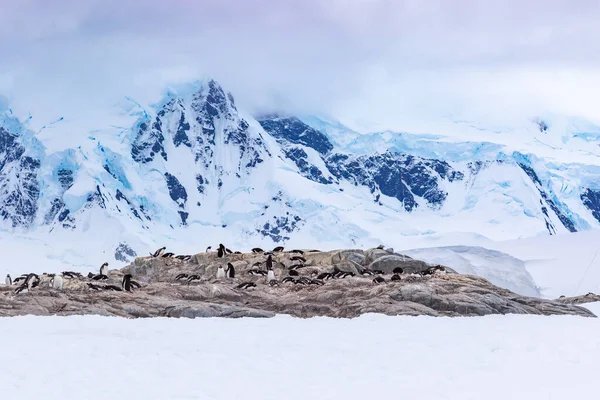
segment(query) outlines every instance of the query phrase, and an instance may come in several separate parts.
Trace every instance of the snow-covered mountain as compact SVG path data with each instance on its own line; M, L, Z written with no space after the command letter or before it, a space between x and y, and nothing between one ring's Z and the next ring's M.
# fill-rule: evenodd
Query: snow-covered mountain
M485 128L467 121L451 121L438 132L414 134L395 132L357 133L339 123L316 117L281 114L247 115L236 106L234 97L213 80L172 89L156 104L142 105L129 98L123 110L128 126L98 126L98 130L68 137L80 138L59 148L49 148L29 127L28 119L20 119L7 109L0 115L0 206L3 231L63 242L93 243L92 248L124 261L166 241L187 251L223 241L246 249L263 242L322 246L366 246L383 242L402 248L411 238L456 232L471 233L497 240L600 228L600 127L574 119L535 118L518 128ZM51 126L54 137L61 135L61 120Z

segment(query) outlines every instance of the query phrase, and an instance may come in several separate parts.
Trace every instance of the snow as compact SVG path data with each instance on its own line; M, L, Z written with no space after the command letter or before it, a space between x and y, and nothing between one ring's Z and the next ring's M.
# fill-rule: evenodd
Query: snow
M433 399L474 399L503 400L509 398L532 400L586 398L597 392L596 372L600 349L600 320L573 316L552 317L511 315L469 318L394 317L370 314L354 319L316 318L305 320L284 316L267 319L126 319L92 316L70 317L15 317L2 320L2 343L0 373L3 399L42 397L46 400L86 399L90 400L142 398L150 400L190 399L350 399L389 398L394 392L404 398Z

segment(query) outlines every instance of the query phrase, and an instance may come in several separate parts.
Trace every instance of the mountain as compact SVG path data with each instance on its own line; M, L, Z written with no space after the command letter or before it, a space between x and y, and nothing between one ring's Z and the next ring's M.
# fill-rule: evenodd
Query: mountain
M337 122L316 117L274 113L251 116L238 109L233 96L213 80L171 88L159 102L145 106L130 99L122 110L129 124L123 127L102 126L60 149L50 148L28 127L29 121L14 115L8 108L0 116L0 195L2 230L8 234L22 234L64 250L56 258L71 254L66 243L77 243L79 264L85 253L124 262L165 242L187 252L223 241L242 248L276 243L329 246L367 246L383 242L402 247L416 238L460 232L503 239L581 231L600 227L600 127L574 119L534 119L515 129L488 129L471 122L450 121L437 132L415 134L400 132L358 133ZM61 135L61 120L53 125L53 136Z

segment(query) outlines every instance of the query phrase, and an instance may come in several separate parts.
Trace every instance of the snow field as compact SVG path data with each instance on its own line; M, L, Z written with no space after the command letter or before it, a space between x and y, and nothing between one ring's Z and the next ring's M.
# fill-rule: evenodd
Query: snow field
M70 317L14 317L0 320L3 344L0 377L3 399L26 399L42 397L46 400L87 399L145 399L149 400L192 399L356 399L396 397L426 399L499 399L572 399L588 397L597 391L596 371L600 348L600 320L580 317L549 317L512 315L469 318L393 317L369 314L355 319L316 318L304 320L281 316L271 319L161 319L133 320L92 316Z

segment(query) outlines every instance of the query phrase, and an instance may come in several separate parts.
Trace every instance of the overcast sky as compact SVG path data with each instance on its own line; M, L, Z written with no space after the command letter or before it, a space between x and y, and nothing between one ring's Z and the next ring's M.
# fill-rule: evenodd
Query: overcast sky
M132 0L0 0L0 91L20 113L28 111L41 120L77 112L82 117L119 101L127 94L144 102L157 101L167 84L185 82L211 75L235 95L239 105L251 110L280 107L295 111L328 113L345 121L401 130L406 119L446 115L495 117L536 115L549 112L600 118L600 1L594 0L406 0Z

